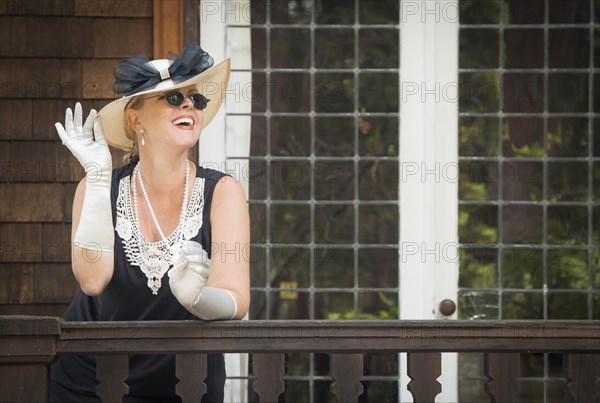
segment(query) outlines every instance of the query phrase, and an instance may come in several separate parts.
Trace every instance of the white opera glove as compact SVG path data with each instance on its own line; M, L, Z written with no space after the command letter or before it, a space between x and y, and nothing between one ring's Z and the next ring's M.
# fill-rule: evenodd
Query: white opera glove
M82 125L82 110L81 103L76 103L74 114L71 109L67 108L65 116L65 126L58 122L54 125L63 143L82 165L86 173L86 186L80 222L74 237L74 243L81 248L108 251L112 251L114 244L114 229L112 223L112 212L110 200L110 193L112 170L112 159L100 122L95 120L97 114L96 110L91 110L85 122Z
M180 252L176 259L172 268L168 271L169 283L172 293L185 308L192 313L191 307L204 287L209 276L210 260L206 252L199 243L192 241L184 241Z
M227 290L205 286L210 273L210 260L207 253L198 242L184 240L182 248L172 267L168 272L170 288L173 294L182 306L195 316L203 320L232 319L237 311L237 305L234 298Z

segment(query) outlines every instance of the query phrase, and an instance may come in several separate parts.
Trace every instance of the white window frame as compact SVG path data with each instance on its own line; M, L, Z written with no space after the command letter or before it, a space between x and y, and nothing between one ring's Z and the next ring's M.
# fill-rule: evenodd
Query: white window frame
M250 150L250 139L252 102L243 89L251 88L251 71L231 75L225 102L212 122L201 134L199 149L199 162L202 166L219 170L232 175L240 182L248 199L248 159L231 160L226 156L248 157ZM250 0L200 0L200 40L202 48L212 56L217 63L231 56L233 69L248 70L252 67L251 54L251 36L234 35L226 29L228 24L233 23L237 25L249 24L249 8ZM248 402L247 390L248 362L248 354L237 354L225 354L225 362L228 378L225 385L224 402ZM242 113L248 113L247 117L237 117L235 125L228 125L226 119L226 110Z
M400 319L441 319L445 317L439 312L439 303L446 298L457 302L459 253L458 244L458 51L459 15L458 0L435 0L421 1L401 0L400 81L400 182L399 186L400 210L400 263ZM442 355L442 375L438 380L444 387L436 402L456 402L458 397L457 368L457 354L451 353ZM401 402L412 401L412 396L406 389L406 360L401 358ZM449 318L456 319L456 312Z

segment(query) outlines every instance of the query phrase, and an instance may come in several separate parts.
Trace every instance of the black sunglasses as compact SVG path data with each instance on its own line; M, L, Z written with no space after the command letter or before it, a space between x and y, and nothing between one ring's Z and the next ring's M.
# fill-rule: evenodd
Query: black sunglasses
M169 105L175 106L179 106L184 102L185 96L181 92L173 90L175 91L170 91L164 94L149 97L146 99L155 97L166 100ZM201 110L205 109L210 99L208 99L203 95L199 93L195 93L188 96L196 109Z

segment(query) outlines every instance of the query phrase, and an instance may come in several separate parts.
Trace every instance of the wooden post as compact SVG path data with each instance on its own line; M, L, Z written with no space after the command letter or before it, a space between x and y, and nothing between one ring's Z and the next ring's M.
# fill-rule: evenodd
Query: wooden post
M154 59L166 58L170 51L178 53L181 51L183 43L184 21L184 5L183 0L154 0Z
M0 319L0 402L47 402L49 398L49 365L56 357L56 346L60 331L60 319L56 318L14 316Z

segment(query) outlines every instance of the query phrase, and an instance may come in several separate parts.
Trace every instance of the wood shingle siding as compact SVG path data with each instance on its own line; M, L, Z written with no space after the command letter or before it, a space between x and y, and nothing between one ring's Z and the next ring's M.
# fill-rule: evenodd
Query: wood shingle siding
M154 57L154 0L130 0L126 1L66 0L1 0L0 5L0 159L0 314L50 315L60 316L78 289L70 265L70 240L72 200L77 183L85 175L78 162L62 144L54 127L54 122L64 122L65 109L80 101L86 115L92 107L98 110L117 96L112 89L114 65L124 58L141 53ZM115 165L122 164L122 153L112 150Z

